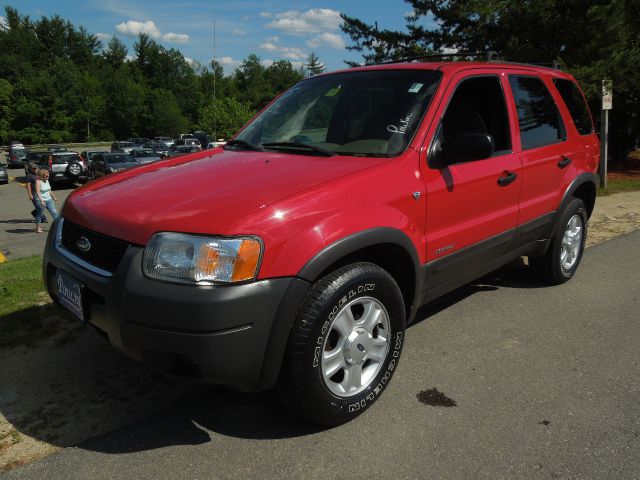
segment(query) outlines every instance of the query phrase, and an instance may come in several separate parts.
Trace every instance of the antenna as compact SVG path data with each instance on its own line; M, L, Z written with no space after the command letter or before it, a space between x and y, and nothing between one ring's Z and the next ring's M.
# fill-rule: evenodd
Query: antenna
M215 114L216 110L216 68L217 64L216 59L216 21L214 16L213 23L213 72L214 76L213 81L213 97L214 103L213 101L214 123L214 136L213 141L216 142L218 141L217 130L217 119Z

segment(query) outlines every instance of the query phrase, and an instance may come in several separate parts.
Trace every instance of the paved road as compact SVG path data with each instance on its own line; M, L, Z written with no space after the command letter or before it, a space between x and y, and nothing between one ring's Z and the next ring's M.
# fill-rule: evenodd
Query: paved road
M132 425L7 473L1 480L50 478L135 479L274 478L636 478L640 475L640 271L635 260L640 257L640 230L589 249L576 278L561 287L545 288L527 278L523 267L511 267L459 291L421 313L422 320L409 329L401 364L390 387L372 409L352 423L330 430L319 430L295 420L267 394L248 395L210 388L196 394L191 400ZM442 407L420 404L417 394L435 387L457 405Z
M27 197L26 189L20 181L24 180L24 169L7 169L11 179L8 185L0 185L0 252L9 259L25 256L41 254L44 248L46 238L46 234L35 234L35 225L30 213L33 207ZM59 200L58 207L60 207L70 192L76 187L72 184L62 184L54 187L56 196ZM47 211L47 215L50 221L50 216ZM46 224L44 229L48 230Z

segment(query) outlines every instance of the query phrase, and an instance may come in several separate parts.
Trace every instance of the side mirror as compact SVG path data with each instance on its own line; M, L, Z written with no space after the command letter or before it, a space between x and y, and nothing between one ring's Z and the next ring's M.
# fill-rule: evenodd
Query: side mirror
M474 133L463 133L455 135L445 143L442 144L442 154L447 164L457 163L484 159L492 156L495 150L495 144L492 136L488 134Z

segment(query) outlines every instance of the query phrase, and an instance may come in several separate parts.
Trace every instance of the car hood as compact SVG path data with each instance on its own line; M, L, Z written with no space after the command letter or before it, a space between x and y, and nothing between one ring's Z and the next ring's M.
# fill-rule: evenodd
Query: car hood
M133 170L124 171L87 184L70 195L65 205L63 215L73 221L95 231L141 245L145 245L153 234L160 231L176 231L188 233L223 234L231 225L249 214L274 202L317 185L386 162L390 159L347 156L325 157L268 152L224 151L219 149L151 163Z

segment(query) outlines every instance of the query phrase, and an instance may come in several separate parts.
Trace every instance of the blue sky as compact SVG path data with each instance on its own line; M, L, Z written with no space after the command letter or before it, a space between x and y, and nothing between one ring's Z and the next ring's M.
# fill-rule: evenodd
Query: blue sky
M139 32L145 32L167 48L177 48L188 58L206 64L213 56L213 19L216 19L216 57L228 74L251 53L257 54L266 65L275 60L286 59L299 66L313 50L329 70L344 68L343 59L360 61L362 56L344 49L350 42L340 29L339 13L344 13L370 23L377 21L380 28L404 29L406 23L403 17L410 12L409 4L402 0L368 1L304 1L295 4L278 0L261 2L246 0L195 0L184 2L165 0L148 1L138 0L74 0L62 1L40 0L15 0L11 2L0 0L1 16L6 5L11 5L22 14L35 18L57 14L73 23L76 27L83 25L90 32L98 35L105 45L114 34L131 49Z

